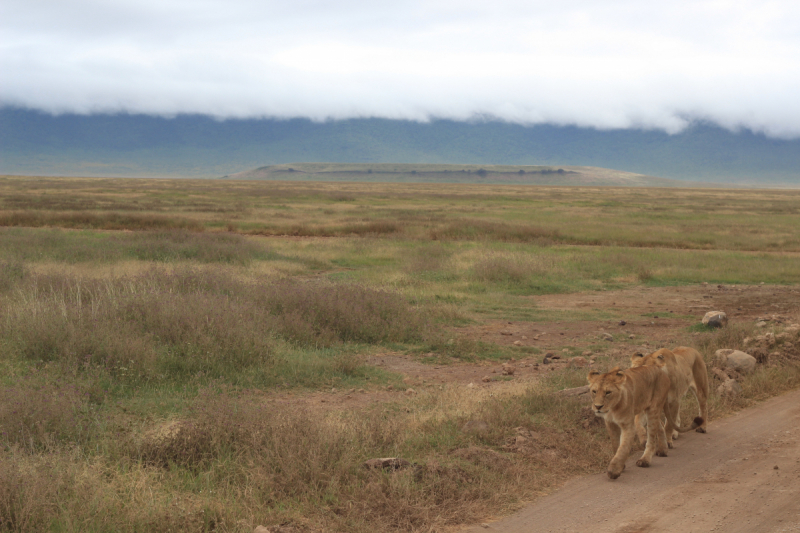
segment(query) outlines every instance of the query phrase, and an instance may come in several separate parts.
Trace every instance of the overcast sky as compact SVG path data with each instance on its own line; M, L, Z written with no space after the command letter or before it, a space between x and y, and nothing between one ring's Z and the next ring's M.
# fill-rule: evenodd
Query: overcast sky
M609 128L657 128L676 133L693 120L709 120L732 129L744 127L778 137L800 137L800 2L795 0L759 1L529 0L320 1L314 0L1 0L0 5L0 104L28 107L54 112L137 112L153 114L200 113L222 117L307 117L318 120L355 117L476 119L487 116L526 124L547 123Z

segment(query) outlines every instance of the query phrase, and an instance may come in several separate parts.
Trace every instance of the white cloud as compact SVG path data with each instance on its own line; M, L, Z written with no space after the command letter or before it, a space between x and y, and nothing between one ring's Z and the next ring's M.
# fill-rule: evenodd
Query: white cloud
M217 0L156 2L143 0L87 1L3 0L0 11L0 103L60 112L204 113L222 117L308 117L316 119L374 116L423 120L433 117L459 119L488 116L521 123L550 123L609 128L644 127L677 132L693 119L709 120L733 129L744 127L782 137L800 137L800 8L795 1L679 1L660 4L621 0L593 1L402 1L383 7L371 2Z

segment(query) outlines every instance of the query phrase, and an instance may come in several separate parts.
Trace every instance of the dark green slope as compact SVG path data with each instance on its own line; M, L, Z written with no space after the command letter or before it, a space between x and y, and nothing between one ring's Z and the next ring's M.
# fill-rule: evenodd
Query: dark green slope
M304 119L282 120L215 120L205 116L191 115L168 118L139 115L50 115L28 110L0 108L0 173L64 175L159 175L220 176L272 164L319 161L379 163L383 162L587 166L612 168L642 174L693 181L800 184L800 140L775 140L747 131L736 133L702 123L676 135L644 130L601 130L545 125L529 127L500 122L457 122L437 119L428 123L380 119L357 119L316 123Z

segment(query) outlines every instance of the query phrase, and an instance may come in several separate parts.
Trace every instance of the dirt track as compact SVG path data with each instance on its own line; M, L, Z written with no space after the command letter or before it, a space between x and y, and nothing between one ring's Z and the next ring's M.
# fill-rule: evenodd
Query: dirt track
M632 454L621 477L613 482L603 474L571 480L561 489L506 519L469 528L464 533L492 532L519 533L592 531L598 533L719 532L732 533L740 532L777 533L800 532L800 391L794 391L710 424L708 434L689 433L677 440L668 458L656 458L651 468L636 468L637 453Z

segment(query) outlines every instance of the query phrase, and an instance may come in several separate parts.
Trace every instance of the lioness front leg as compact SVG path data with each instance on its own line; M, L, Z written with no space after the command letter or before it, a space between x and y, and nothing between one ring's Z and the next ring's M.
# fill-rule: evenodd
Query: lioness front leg
M608 466L607 474L610 479L617 479L625 468L625 463L630 453L635 433L635 429L631 423L624 426L617 426L620 434L619 446L614 456Z
M651 463L653 455L666 456L666 437L664 428L660 422L661 413L654 409L647 410L647 417L650 422L648 425L647 443L643 454L636 464L640 467L649 467Z
M635 416L635 425L637 437L641 445L644 446L646 445L647 435L647 424L648 422L646 417L643 413Z

